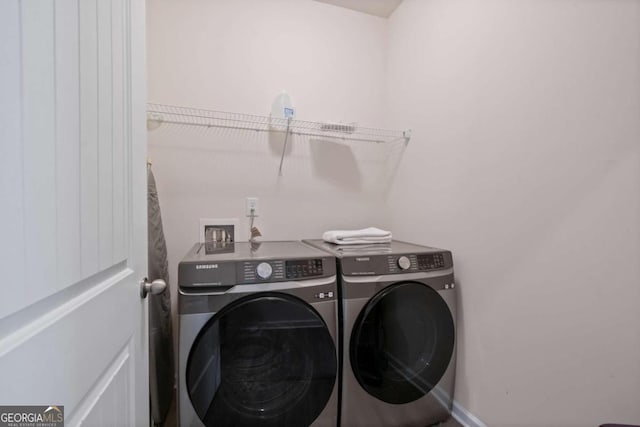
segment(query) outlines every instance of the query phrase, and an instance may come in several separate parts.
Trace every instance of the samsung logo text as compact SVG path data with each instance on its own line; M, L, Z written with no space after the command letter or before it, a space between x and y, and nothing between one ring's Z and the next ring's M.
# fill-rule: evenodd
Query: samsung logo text
M216 264L207 264L203 265L196 265L196 267L194 267L198 270L205 269L217 269L218 267L218 265Z

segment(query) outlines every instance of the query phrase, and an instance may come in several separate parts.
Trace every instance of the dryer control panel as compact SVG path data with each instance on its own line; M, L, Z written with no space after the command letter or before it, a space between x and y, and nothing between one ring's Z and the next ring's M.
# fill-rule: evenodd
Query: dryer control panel
M445 253L428 253L426 254L412 254L396 256L387 256L387 263L389 268L388 273L427 271L437 270L446 268Z
M341 262L344 275L353 276L379 275L409 273L433 271L451 268L453 267L452 257L450 252L446 251L440 252L399 254L364 256L343 257Z
M435 253L433 254L421 254L417 255L418 269L422 271L440 269L445 268L445 258L443 253Z

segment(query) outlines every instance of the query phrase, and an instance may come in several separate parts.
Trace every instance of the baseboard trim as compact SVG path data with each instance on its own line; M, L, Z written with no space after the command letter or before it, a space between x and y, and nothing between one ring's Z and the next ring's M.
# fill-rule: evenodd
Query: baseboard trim
M465 427L487 427L485 423L478 418L467 410L458 402L454 400L452 406L452 417L461 424Z

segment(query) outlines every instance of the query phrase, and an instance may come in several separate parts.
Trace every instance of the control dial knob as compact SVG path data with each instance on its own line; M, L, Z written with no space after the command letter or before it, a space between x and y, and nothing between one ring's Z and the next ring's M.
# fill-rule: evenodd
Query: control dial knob
M398 267L402 270L406 270L410 268L411 264L411 263L408 257L404 256L400 256L397 261Z
M270 264L266 262L263 262L257 265L256 271L257 275L262 279L267 279L271 277L272 273L272 268Z

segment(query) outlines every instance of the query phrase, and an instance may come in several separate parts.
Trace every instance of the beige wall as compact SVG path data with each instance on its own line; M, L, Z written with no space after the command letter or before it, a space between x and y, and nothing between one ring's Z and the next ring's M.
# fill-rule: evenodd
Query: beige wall
M392 229L396 237L453 249L460 294L459 355L456 400L492 427L596 426L605 422L640 424L640 124L640 2L628 0L528 0L442 1L405 0L389 22L388 102L392 124L412 124L415 134L406 152L392 190Z
M149 101L252 114L269 114L272 102L284 88L292 97L300 120L357 122L363 125L378 126L382 118L385 75L386 20L313 1L285 0L182 0L154 0L147 3ZM240 226L238 240L247 240L248 223L245 214L245 197L258 196L260 215L256 223L266 240L317 238L327 229L373 226L389 227L389 211L383 201L390 183L389 147L372 143L354 143L293 137L284 161L283 176L278 176L282 138L243 131L219 130L167 125L149 133L149 151L157 181L169 253L171 281L176 284L177 263L198 238L199 218L239 218Z
M388 21L307 0L184 1L156 0L148 2L149 101L261 114L268 113L273 98L284 88L293 96L300 119L344 121L415 129L394 180L394 157L387 159L388 148L297 139L285 160L284 177L277 177L278 143L256 135L166 126L149 134L149 151L158 183L174 284L176 263L198 236L198 217L238 217L245 230L244 197L260 196L261 216L257 222L267 239L292 239L318 235L328 227L390 226L397 238L453 249L460 292L459 353L456 400L492 427L583 427L611 421L640 424L640 265L640 3L635 0L406 0Z

